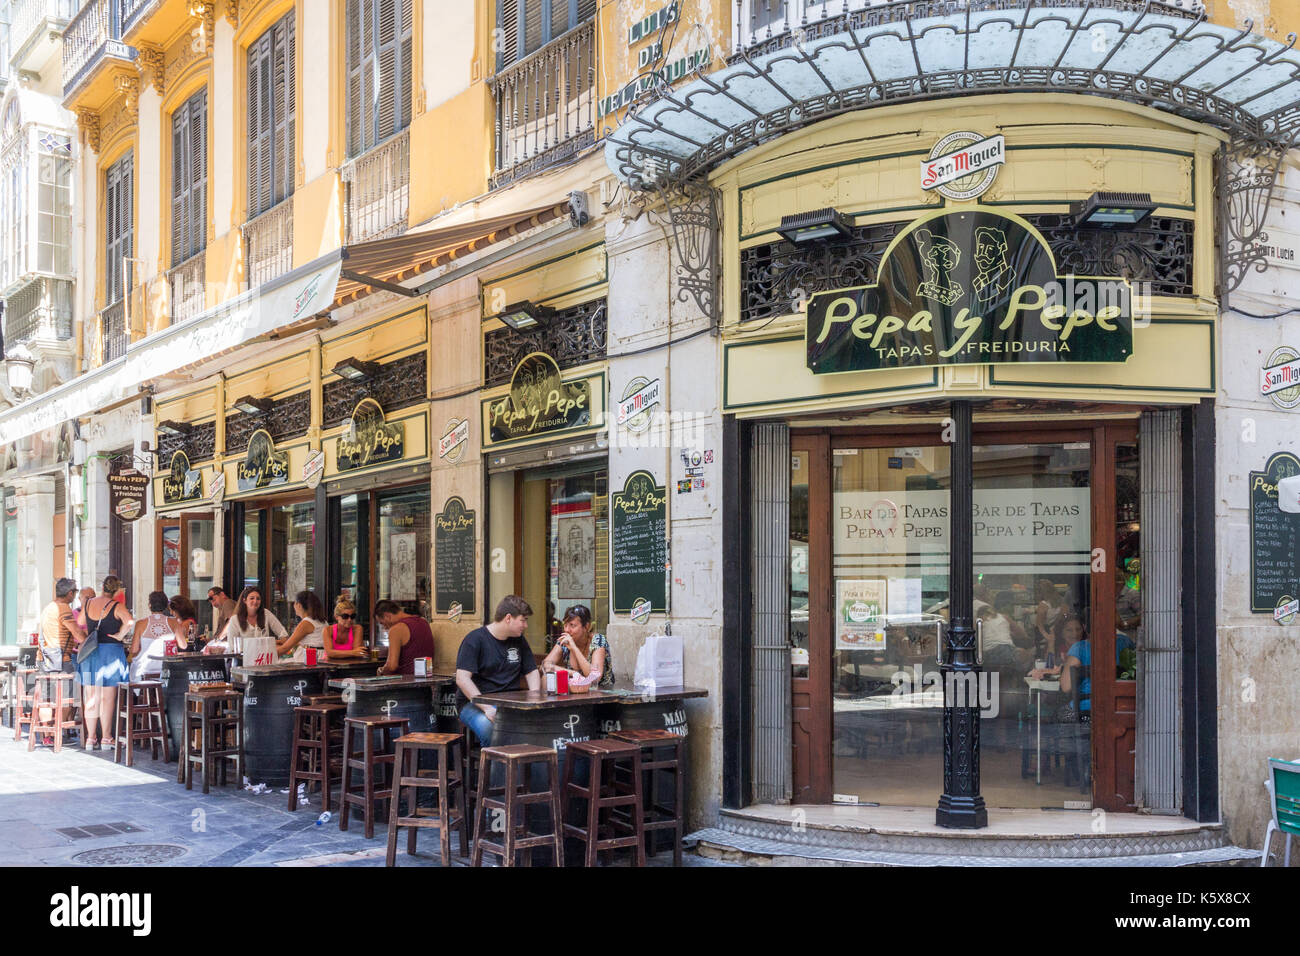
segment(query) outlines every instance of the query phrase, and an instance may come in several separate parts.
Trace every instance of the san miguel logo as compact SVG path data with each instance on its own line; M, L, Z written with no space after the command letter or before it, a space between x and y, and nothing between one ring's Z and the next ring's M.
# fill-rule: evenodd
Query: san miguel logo
M1002 134L985 138L974 132L960 131L943 136L920 166L921 186L924 191L936 190L946 197L957 200L967 200L977 197L990 188L997 175L998 167L1006 162L1005 140Z
M893 240L881 259L877 284L817 294L809 299L806 328L807 365L815 374L921 366L1031 362L1123 363L1132 355L1133 295L1127 280L1057 275L1052 252L1037 231L1023 219L978 208L963 212L938 212L914 221Z
M242 492L287 483L289 475L289 459L287 453L276 453L271 436L264 430L256 430L251 437L244 461L236 463L237 489Z
M589 379L565 382L553 357L537 351L525 357L515 369L508 395L485 403L487 424L491 442L496 443L592 425L592 393Z
M201 471L191 469L187 455L181 451L176 451L172 457L169 472L162 480L163 501L167 504L198 500L202 495Z
M402 459L404 455L404 425L400 423L387 423L381 406L372 399L364 398L355 407L352 417L352 434L338 437L336 448L337 467L341 471L350 470Z
M319 273L312 277L295 298L293 310L290 317L293 321L299 318L308 304L314 297L322 277Z

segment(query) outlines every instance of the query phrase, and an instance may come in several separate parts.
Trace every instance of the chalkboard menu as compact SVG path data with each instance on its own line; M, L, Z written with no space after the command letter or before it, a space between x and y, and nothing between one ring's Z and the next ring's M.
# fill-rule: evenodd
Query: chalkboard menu
M475 560L476 519L474 510L466 510L464 501L459 497L454 496L446 500L443 511L435 515L435 612L442 614L450 613L453 604L460 604L462 612L472 614L475 609L476 569Z
M1263 472L1250 472L1251 541L1251 612L1272 614L1284 600L1296 599L1300 580L1300 515L1284 513L1279 509L1277 484L1282 479L1300 474L1300 459L1290 453L1280 452L1270 457Z
M653 475L646 471L636 471L629 476L622 491L612 493L612 539L611 550L613 609L615 613L632 613L634 608L648 601L654 611L662 611L666 602L665 566L667 559L665 540L666 528L666 488L656 484Z

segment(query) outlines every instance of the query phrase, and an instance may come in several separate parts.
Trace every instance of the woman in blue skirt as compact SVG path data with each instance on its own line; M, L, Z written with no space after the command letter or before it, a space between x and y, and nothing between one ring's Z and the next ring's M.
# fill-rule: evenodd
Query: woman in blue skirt
M122 586L118 577L111 575L103 580L103 594L90 600L85 610L88 637L93 634L97 639L97 646L83 657L79 656L77 669L84 696L83 710L85 721L88 749L99 749L101 745L111 746L116 706L117 685L129 682L129 674L123 637L131 634L132 618L118 596Z

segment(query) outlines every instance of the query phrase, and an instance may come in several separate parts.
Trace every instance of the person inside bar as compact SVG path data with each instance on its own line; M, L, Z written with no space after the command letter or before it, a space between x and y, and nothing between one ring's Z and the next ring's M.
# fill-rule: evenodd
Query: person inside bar
M570 680L603 688L613 687L614 682L612 659L608 642L603 634L594 633L591 612L585 605L573 605L564 612L563 625L564 632L543 662L544 671L549 672L563 666L580 675Z
M235 616L238 606L220 587L211 587L208 592L208 602L213 611L214 621L212 631L213 639L220 639L230 619Z
M319 598L311 590L302 590L296 595L293 605L293 611L300 621L287 639L277 642L277 651L283 657L289 657L295 663L307 663L307 648L315 648L319 653L324 651L324 634L326 627L324 608Z
M177 637L179 650L198 650L198 633L197 610L193 602L183 595L178 594L171 598L168 606L174 618L183 625L181 631Z
M324 657L332 661L366 657L367 653L364 643L364 628L356 623L357 611L355 603L345 595L340 595L336 602L334 610L334 624L326 628L324 639Z
M516 595L506 595L497 606L493 622L470 632L463 640L458 651L456 665L456 680L460 720L472 730L483 746L491 745L496 707L474 702L481 695L517 689L522 676L530 692L540 690L541 682L536 662L524 634L532 608L524 599Z
M222 640L210 642L204 649L204 653L218 653L228 650L232 653L242 653L244 638L272 636L282 641L289 634L275 615L263 606L263 597L260 587L254 585L245 588L238 599L236 613L228 623Z
M375 618L388 632L388 659L377 671L379 676L395 674L413 676L415 671L414 662L416 658L424 657L433 658L435 645L429 624L423 618L407 613L395 601L381 600L375 606Z

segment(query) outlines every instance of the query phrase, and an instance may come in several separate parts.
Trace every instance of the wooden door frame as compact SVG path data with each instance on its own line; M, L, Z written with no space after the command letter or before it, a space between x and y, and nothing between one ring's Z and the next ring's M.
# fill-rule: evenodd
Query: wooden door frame
M796 713L801 710L800 698L809 699L810 722L807 727L809 780L804 789L794 780L793 797L795 803L829 804L832 800L833 778L833 702L832 671L833 640L816 640L815 635L833 631L832 518L830 482L831 433L791 432L790 453L807 452L809 460L808 492L809 522L808 575L809 589L808 674L806 678L791 678L791 719L792 773L799 761L796 746Z

